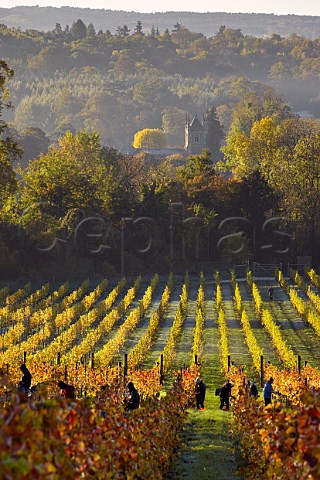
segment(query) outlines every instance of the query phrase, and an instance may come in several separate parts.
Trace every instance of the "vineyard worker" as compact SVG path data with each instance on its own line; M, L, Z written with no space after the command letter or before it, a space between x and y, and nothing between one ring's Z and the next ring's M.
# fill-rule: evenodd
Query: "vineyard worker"
M130 381L127 385L127 388L129 392L129 397L126 401L125 411L129 411L134 410L138 408L140 403L140 397L138 392L134 386L133 382Z
M26 366L26 364L22 364L20 367L20 369L23 374L21 381L19 383L18 390L24 393L28 393L30 389L31 385L31 381L32 377L30 372Z
M253 381L249 380L248 381L248 386L250 390L249 391L249 396L252 397L257 398L258 396L258 390L256 386Z
M270 301L271 300L273 300L274 289L271 285L268 289L268 293Z
M220 409L222 410L224 405L226 406L226 410L229 411L230 406L230 402L231 390L233 386L229 380L227 380L223 385L221 388L220 397Z
M70 399L74 399L75 397L75 390L74 386L66 384L65 382L61 381L58 382L58 386L62 391L62 397Z
M263 395L265 406L271 404L271 400L272 394L274 390L273 389L272 382L273 384L273 379L271 376L270 378L266 383L263 390Z
M198 410L204 410L204 403L206 391L206 386L204 382L199 378L197 378L195 384L195 390L196 406Z

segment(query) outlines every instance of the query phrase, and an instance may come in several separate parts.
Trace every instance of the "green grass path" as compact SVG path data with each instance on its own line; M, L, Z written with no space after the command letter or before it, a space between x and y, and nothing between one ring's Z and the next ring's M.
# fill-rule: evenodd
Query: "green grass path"
M181 293L182 284L180 283L175 284L173 291L171 294L166 314L160 325L155 337L153 345L146 359L143 363L143 368L152 368L156 363L159 359L159 357L163 350L170 334L170 330L172 326L179 304L180 297Z
M182 367L186 366L190 366L192 358L193 337L196 323L195 322L197 299L198 290L199 286L199 281L200 280L196 279L190 282L190 286L188 300L188 309L186 318L182 326L181 334L178 339L175 349L175 353L171 367L172 370L178 370Z
M281 365L281 361L278 353L276 349L273 345L268 333L262 324L261 320L255 308L250 289L247 282L239 282L239 287L243 302L244 307L249 317L250 325L253 330L255 336L259 345L263 350L263 354L266 362L269 361L274 365L279 366ZM257 372L254 372L255 377L257 376ZM258 378L253 378L256 380Z
M213 284L207 284L206 291L206 316L204 334L204 348L205 352L201 376L207 385L207 389L204 412L189 408L183 434L183 445L180 456L174 467L167 478L176 480L185 479L209 480L217 478L221 480L240 480L235 471L235 461L232 452L232 443L229 433L228 423L233 413L219 410L219 397L215 397L215 388L221 386L224 380L220 372L218 345L218 332L216 320L216 314L213 302Z
M234 310L233 291L231 283L221 283L221 288L224 308L227 326L227 331L229 352L231 357L231 361L234 362L236 366L242 365L246 365L248 369L251 369L252 363L252 358L248 349L243 330L239 319Z

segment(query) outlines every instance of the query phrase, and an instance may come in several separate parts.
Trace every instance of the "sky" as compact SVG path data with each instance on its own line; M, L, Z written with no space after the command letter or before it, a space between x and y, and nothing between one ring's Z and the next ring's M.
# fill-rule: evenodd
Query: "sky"
M306 15L315 15L320 16L320 4L319 0L233 0L199 0L195 1L191 0L159 0L155 2L148 0L19 0L0 0L0 8L10 8L19 5L30 6L34 5L43 6L52 6L56 7L65 6L71 6L83 8L105 9L144 12L188 11L197 12L231 12L254 13L273 13L277 15L287 14Z

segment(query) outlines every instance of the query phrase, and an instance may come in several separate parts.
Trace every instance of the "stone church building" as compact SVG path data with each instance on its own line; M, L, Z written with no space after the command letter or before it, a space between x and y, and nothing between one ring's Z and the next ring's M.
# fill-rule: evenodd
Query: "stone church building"
M174 154L179 154L185 157L189 155L201 155L203 149L207 148L213 153L215 149L212 143L212 135L213 131L217 135L218 140L214 139L214 141L218 142L222 132L220 123L215 117L215 111L213 107L210 107L203 117L203 122L201 122L196 114L191 121L189 115L186 116L185 125L185 142L184 147L178 148L169 148L171 147L156 149L157 148L139 149L134 149L136 153L140 151L149 153L158 158L159 158Z
M196 155L201 154L203 149L207 147L205 128L203 124L199 120L197 116L194 117L190 123L189 117L188 115L186 119L185 130L185 143L184 150L187 155Z

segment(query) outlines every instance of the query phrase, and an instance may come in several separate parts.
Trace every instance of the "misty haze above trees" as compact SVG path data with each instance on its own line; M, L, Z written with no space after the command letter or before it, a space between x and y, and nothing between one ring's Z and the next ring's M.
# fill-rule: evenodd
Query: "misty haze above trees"
M157 27L162 31L176 23L181 23L194 32L200 32L207 36L213 36L218 30L220 25L226 25L230 28L239 29L246 35L253 35L263 37L277 33L285 37L289 36L294 33L312 38L320 37L320 26L319 17L315 16L291 15L284 15L245 13L208 12L204 13L194 12L168 12L142 13L102 9L69 7L65 6L60 8L53 7L25 6L18 6L13 8L0 8L0 22L10 27L25 29L52 30L56 23L60 23L64 28L67 24L71 25L77 18L81 18L85 24L94 24L96 29L109 30L114 34L119 25L126 24L132 33L138 21L142 22L146 33L150 33L153 25Z

